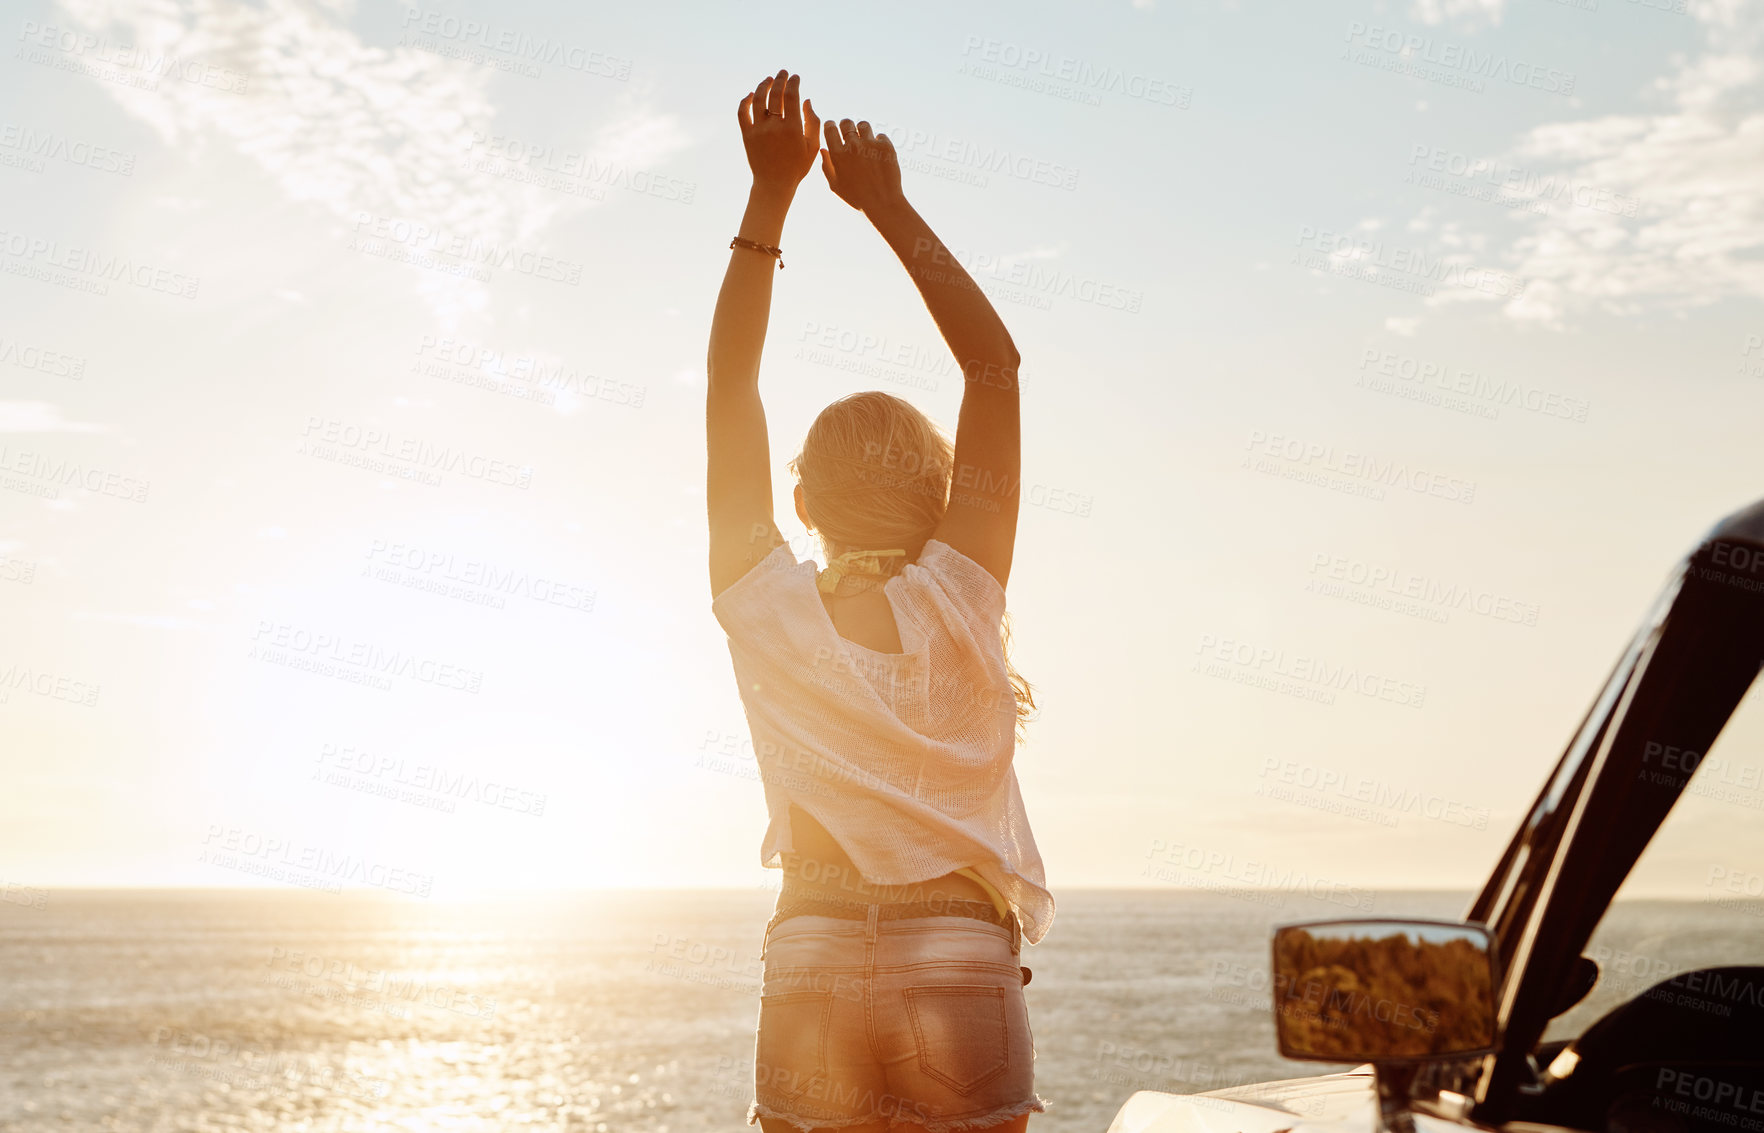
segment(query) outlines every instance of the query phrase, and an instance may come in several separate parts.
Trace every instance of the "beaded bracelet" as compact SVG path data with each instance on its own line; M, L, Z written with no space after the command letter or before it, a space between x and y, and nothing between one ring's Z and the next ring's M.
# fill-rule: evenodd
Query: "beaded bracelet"
M761 243L736 236L731 241L730 248L742 247L768 254L777 258L780 271L785 267L779 247Z

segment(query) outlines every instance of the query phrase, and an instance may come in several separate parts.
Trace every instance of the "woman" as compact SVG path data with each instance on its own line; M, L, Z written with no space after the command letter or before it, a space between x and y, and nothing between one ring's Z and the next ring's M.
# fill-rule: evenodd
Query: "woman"
M822 125L793 75L781 70L739 103L739 123L754 182L715 310L708 357L708 497L712 610L726 631L771 815L761 861L785 871L777 908L765 932L752 1122L767 1130L1021 1130L1046 1104L1036 1095L1019 945L1045 936L1054 908L1011 764L1020 717L1034 704L1005 657L1004 610L1018 508L1019 424L1016 347L987 299L905 199L893 145L864 121ZM966 376L955 443L909 403L874 391L840 399L818 416L792 466L796 514L820 538L830 566L797 561L774 523L769 445L757 378L784 218L818 151L831 190L867 218L901 259Z

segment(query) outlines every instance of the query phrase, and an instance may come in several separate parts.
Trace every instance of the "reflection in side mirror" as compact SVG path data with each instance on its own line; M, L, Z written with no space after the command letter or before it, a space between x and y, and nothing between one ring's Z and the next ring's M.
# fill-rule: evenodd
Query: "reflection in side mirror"
M1349 1062L1423 1061L1488 1053L1495 1041L1493 937L1483 925L1417 920L1367 920L1310 923L1278 927L1273 940L1273 1001L1280 1054L1291 1059Z

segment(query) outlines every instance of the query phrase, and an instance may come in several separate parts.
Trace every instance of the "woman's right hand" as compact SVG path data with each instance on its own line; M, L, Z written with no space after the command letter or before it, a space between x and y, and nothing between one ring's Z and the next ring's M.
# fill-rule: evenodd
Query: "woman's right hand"
M775 75L762 79L753 92L742 99L738 107L738 121L756 189L776 190L789 199L814 162L814 134L820 123L809 99L799 99L800 77L782 69Z
M831 189L844 201L873 219L888 209L905 204L899 161L891 141L886 134L874 135L868 121L853 122L848 118L836 123L829 121L824 126L826 145L822 150L822 168Z

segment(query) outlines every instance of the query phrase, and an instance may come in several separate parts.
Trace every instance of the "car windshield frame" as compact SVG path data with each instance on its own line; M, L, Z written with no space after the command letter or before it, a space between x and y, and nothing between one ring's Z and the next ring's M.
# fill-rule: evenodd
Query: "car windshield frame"
M1476 1121L1492 1124L1511 1119L1520 1087L1531 1079L1530 1053L1556 1012L1560 989L1614 895L1695 773L1641 776L1647 742L1664 738L1707 752L1764 663L1764 570L1744 578L1723 567L1737 559L1764 567L1764 500L1719 522L1677 565L1621 656L1464 919L1485 924L1494 932L1503 966L1497 990L1498 1050L1465 1066Z

